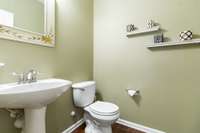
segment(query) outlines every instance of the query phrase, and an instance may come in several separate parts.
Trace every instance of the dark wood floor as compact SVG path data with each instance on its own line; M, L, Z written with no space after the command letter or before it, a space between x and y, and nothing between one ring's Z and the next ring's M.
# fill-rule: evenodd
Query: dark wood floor
M131 128L115 123L117 124L113 124L112 128L113 132L114 133L145 133ZM73 132L74 133L84 133L85 125L85 124L81 126L79 128Z

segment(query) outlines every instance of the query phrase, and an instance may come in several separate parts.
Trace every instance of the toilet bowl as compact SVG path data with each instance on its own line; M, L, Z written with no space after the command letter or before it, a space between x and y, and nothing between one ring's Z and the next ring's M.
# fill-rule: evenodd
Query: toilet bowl
M115 122L116 122L120 115L119 108L118 106L112 103L108 102L98 101L94 102L95 96L95 88L96 90L95 82L93 81L85 81L87 82L83 82L75 84L72 85L73 89L73 96L75 105L84 109L84 119L86 123L85 133L112 133L111 125Z
M102 102L98 101L84 108L85 112L84 114L84 118L86 122L86 133L112 133L111 125L119 118L119 108L115 105L111 103L106 102ZM88 132L91 131L93 132Z

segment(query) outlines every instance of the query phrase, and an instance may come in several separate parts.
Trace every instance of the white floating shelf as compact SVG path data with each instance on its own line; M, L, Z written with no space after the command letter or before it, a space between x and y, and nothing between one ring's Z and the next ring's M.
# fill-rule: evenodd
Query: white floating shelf
M156 26L154 27L149 29L137 30L133 31L129 33L127 33L127 36L133 36L147 33L155 32L160 30L160 26Z
M156 43L151 45L147 45L147 48L152 48L161 47L174 46L183 45L196 44L200 44L200 39L192 39L194 40L180 41L168 42L160 43Z

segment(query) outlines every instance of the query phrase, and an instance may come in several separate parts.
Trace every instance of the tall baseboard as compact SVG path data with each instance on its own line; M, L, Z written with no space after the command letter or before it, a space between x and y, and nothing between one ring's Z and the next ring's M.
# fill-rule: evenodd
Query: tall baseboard
M125 120L121 119L118 119L117 123L123 125L137 130L140 131L147 133L167 133L156 129L151 128L138 124Z
M71 126L62 132L63 133L71 133L76 130L76 129L84 123L84 119L81 119L75 123Z
M125 120L121 119L118 119L117 122L119 124L135 129L139 131L140 131L147 133L166 133L166 132L151 128L138 124ZM74 131L84 123L84 119L82 119L78 121L68 128L61 133L72 133Z

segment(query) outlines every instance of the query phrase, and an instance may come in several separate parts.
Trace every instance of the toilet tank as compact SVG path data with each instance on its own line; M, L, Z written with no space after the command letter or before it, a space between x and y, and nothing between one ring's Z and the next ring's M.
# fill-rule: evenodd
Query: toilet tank
M95 81L86 81L84 82L76 83L72 85L73 91L73 98L75 106L80 107L85 107L89 105L94 102L95 96L96 85Z

